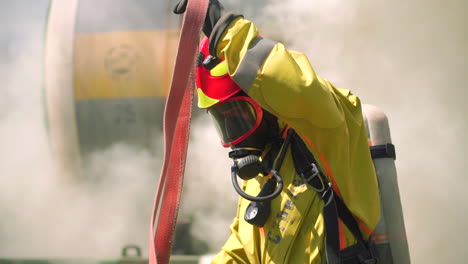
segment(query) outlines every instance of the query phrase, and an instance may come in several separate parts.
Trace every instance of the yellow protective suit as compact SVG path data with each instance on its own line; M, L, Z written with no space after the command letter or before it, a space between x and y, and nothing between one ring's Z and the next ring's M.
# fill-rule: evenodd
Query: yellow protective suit
M330 82L316 75L305 55L297 52L287 50L281 43L272 42L268 49L264 49L266 40L258 36L259 32L253 23L243 18L238 18L229 25L217 43L216 50L217 56L227 61L229 74L244 90L266 110L278 117L280 123L290 125L301 135L335 189L359 222L365 240L380 220L380 206L377 181L367 142L367 137L362 116L360 101L347 90L335 88ZM310 189L296 173L289 149L280 171L284 179L284 189L280 196L272 200L270 217L262 230L244 221L244 213L250 201L241 198L238 205L237 216L231 226L231 235L212 263L325 263L323 207L323 202L314 191ZM244 183L244 190L250 194L256 195L265 181L262 176ZM341 223L340 228L342 235L340 241L341 246L354 244L355 240L349 231ZM259 63L256 69L250 61L249 60Z

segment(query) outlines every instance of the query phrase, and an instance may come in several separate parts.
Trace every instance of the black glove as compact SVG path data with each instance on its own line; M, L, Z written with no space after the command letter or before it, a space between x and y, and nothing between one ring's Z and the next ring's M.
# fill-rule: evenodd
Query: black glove
M208 8L202 31L210 40L209 49L211 54L214 56L216 55L215 48L222 35L224 31L234 19L243 16L232 12L225 11L224 6L217 0L209 0ZM187 6L188 0L180 0L176 5L172 11L176 14L181 14L185 12Z
M203 27L203 33L207 36L209 37L214 27L222 15L223 16L226 12L223 5L217 0L209 0L208 8L206 16ZM187 6L188 0L180 0L176 5L172 11L176 14L181 14L185 12Z
M173 10L173 13L178 14L183 14L186 10L187 5L188 1L189 0L180 0L176 5Z

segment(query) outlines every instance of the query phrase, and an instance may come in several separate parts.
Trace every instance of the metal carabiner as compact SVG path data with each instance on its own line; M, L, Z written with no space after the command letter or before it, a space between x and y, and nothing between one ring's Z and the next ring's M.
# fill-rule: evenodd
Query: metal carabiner
M302 173L301 176L304 180L307 184L308 183L311 188L317 192L320 192L318 193L325 191L326 187L326 185L324 181L316 164L315 163L311 163L311 167L312 167L310 170L311 173L307 176ZM312 180L316 177L319 179L320 187L317 187L312 184Z

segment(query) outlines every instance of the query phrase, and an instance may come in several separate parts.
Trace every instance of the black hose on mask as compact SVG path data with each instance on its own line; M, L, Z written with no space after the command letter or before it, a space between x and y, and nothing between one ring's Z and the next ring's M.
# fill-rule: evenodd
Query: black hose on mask
M264 201L269 201L277 197L281 192L283 188L283 182L282 178L277 171L273 170L270 171L270 172L276 181L276 186L277 184L276 190L272 193L265 196L253 196L246 193L241 189L237 181L237 171L235 166L232 166L231 171L231 177L234 188L239 195L244 198L251 201L261 202Z
M256 196L249 195L242 190L238 184L237 177L238 176L244 180L249 180L257 176L261 171L261 163L258 152L262 151L255 149L235 149L228 154L233 160L233 164L231 168L231 179L235 190L241 197L254 202L262 202L269 201L277 197L281 193L284 186L283 180L278 171L281 167L285 157L285 155L290 143L292 133L289 133L283 144L275 168L270 170L269 174L273 177L269 179L268 190L272 184L276 183L276 188L273 192L269 191L266 194L263 190Z

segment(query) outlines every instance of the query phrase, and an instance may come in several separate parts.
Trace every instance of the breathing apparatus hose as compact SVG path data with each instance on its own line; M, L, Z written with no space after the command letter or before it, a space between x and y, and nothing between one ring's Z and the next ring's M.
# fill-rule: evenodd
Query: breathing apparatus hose
M189 0L185 14L181 30L173 77L171 82L171 86L165 107L164 120L164 160L160 176L151 219L149 239L149 264L165 264L169 263L173 235L176 223L184 172L188 141L193 93L192 89L197 49L200 34L208 6L208 0Z
M266 201L271 200L277 197L281 192L283 188L283 182L282 178L276 170L271 170L270 173L274 178L276 180L277 184L276 190L272 193L268 195L264 196L253 196L246 193L241 189L237 181L237 173L234 167L232 167L231 170L231 178L234 188L239 195L248 200L258 202Z
M277 186L274 192L270 194L264 196L256 195L258 196L253 196L246 193L241 189L237 181L237 170L235 164L231 168L231 178L233 186L237 193L242 197L248 200L255 202L262 202L269 201L277 197L281 192L284 186L283 180L279 172L285 157L288 148L290 144L293 133L293 130L289 129L287 135L280 152L279 156L274 169L271 169L269 173L273 176L276 181ZM233 161L236 163L238 161Z

